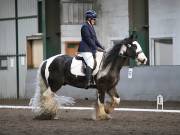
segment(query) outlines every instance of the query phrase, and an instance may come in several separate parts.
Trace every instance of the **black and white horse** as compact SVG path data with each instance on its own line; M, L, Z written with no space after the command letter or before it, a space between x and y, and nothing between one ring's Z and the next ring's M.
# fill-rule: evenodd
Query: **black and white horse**
M72 57L65 55L60 54L52 57L44 61L39 68L38 77L38 86L32 104L35 106L36 118L48 119L52 119L56 116L59 106L64 103L66 104L70 104L74 101L69 98L61 98L55 94L62 86L67 84L75 87L84 88L86 83L85 74L83 73L83 69L84 65L82 61ZM117 84L120 79L120 71L122 67L127 61L130 57L136 60L138 64L146 64L147 60L146 56L144 54L140 45L137 41L133 40L132 36L129 37L123 40L119 43L115 45L108 51L104 55L102 52L98 52L96 59L97 61L96 68L93 73L94 79L96 85L97 91L96 116L96 119L102 120L105 119L109 119L111 115L109 115L120 102L120 98L117 92L116 87ZM104 105L105 96L106 92L111 98L111 103Z

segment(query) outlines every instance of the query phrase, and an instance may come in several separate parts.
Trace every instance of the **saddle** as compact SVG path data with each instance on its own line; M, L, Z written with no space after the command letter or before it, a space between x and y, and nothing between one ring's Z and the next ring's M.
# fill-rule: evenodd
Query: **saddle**
M85 70L87 66L87 65L83 57L79 55L77 55L76 54L75 59L78 60L82 61L81 71L85 74Z
M77 60L82 60L83 63L87 66L87 65L83 57L79 55L76 55L75 58Z
M73 57L71 65L71 69L70 70L73 75L78 76L85 76L85 72L84 72L86 68L87 65L83 57L79 54L77 55L74 57ZM97 52L96 55L96 63L93 69L93 73L92 74L93 76L96 75L99 70L100 64L103 56L103 52Z

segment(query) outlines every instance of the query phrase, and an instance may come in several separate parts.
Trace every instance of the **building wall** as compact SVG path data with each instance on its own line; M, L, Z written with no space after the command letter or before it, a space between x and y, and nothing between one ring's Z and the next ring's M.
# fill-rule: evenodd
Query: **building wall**
M178 66L152 66L148 67L136 67L133 71L133 79L127 79L128 68L124 67L121 72L121 79L117 86L118 92L122 100L154 100L158 94L162 94L165 98L165 100L174 100L179 101L180 93L179 94L180 67ZM156 38L173 37L173 65L179 65L180 63L178 59L180 56L180 17L180 8L177 7L180 5L180 0L149 0L149 24L150 46L152 43L152 39ZM96 10L98 14L97 24L95 27L98 38L102 44L107 48L111 46L113 40L120 40L128 36L129 27L128 12L128 0L98 0L96 3ZM16 0L0 0L0 55L16 55L16 35L14 5ZM37 0L18 0L18 17L29 17L27 18L18 18L18 36L19 54L26 54L26 37L37 33ZM12 56L8 58L8 70L0 70L0 98L9 98L16 97L17 91L16 86L17 82L16 73L16 56ZM26 57L23 56L19 57L20 85L20 97L32 97L35 89L35 85L36 69L33 70L27 73L27 79L26 76ZM65 41L81 41L80 32L81 25L61 25L61 41L62 53L65 53ZM96 97L96 90L83 90L68 86L62 88L58 93L62 95L65 95L83 99L84 97L95 99ZM26 90L24 89L26 84Z
M26 48L27 44L26 37L31 35L37 33L37 0L17 0L17 16L15 16L15 10L16 12L15 4L15 0L1 0L0 3L0 57L6 57L7 59L7 69L3 70L0 70L0 98L16 98L18 94L17 94L19 89L19 97L24 99L25 95L25 82L27 69L26 58ZM16 57L19 61L18 66L19 75L17 72L17 62ZM17 87L19 83L19 88L17 91ZM17 45L18 47L18 53L17 50ZM16 21L17 19L17 23L16 25Z
M174 57L173 62L175 63L179 65L180 65L180 59L179 61L180 55L180 8L177 8L176 16L177 22L175 23L176 37L174 40L175 46L174 44L173 51L173 59ZM180 5L180 1L178 0L176 2L177 5Z
M15 26L15 21L13 20L1 20L0 23L0 53L1 57L5 55L15 54L16 53L16 49ZM17 88L13 86L16 86L16 66L13 66L16 64L15 59L14 57L8 57L7 60L7 64L8 70L0 70L0 97L4 97L8 98L16 95ZM14 1L10 0L4 1L6 0L2 1L1 0L0 9L0 19L8 18L12 18L15 17L14 9ZM11 77L10 75L11 73ZM5 11L7 12L4 12ZM10 39L12 40L9 40ZM10 84L12 85L9 85Z
M111 46L113 40L120 40L126 37L128 37L129 33L129 29L128 10L128 0L110 0L112 1L106 0L100 0L99 6L101 11L100 10L100 15L98 25L97 27L98 31L98 36L99 34L102 45L107 48Z
M152 53L153 49L152 44L153 46L153 39L160 38L172 38L173 40L173 65L180 65L180 61L178 59L180 56L180 45L179 47L180 42L179 40L180 36L178 34L178 29L180 29L180 26L178 22L179 20L179 0L170 0L172 1L166 0L149 0L149 30L150 48L150 52L151 56L149 57L153 58ZM153 60L151 58L151 64L153 64Z

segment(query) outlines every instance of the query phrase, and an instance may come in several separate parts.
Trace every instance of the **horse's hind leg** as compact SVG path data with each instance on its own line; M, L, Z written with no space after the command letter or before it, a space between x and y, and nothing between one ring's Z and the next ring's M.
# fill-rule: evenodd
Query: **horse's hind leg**
M114 88L112 89L107 92L108 94L111 98L111 102L110 103L108 102L105 107L105 112L109 114L110 113L114 110L114 108L118 106L120 102L120 98L117 92L116 88Z
M55 93L53 92L52 91L50 87L48 87L48 89L42 94L41 99L41 104L40 106L41 110L39 119L54 119L56 116L58 112L58 104L56 100L55 99Z
M96 120L106 120L112 118L105 112L104 101L105 95L105 91L98 91L97 97L96 110Z
M62 86L60 86L55 90L50 84L52 83L49 83L46 87L44 81L42 80L40 80L39 87L40 91L39 92L39 101L38 106L39 108L36 114L35 118L38 119L54 119L58 113L59 104L58 103L57 98L58 96L54 93ZM41 76L40 77L41 79Z

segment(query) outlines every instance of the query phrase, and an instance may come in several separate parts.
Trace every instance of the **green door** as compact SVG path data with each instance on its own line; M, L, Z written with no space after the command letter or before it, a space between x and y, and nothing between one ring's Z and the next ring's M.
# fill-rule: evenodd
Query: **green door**
M149 22L148 17L149 19L148 12L148 0L129 0L129 33L132 34L132 33L136 35L137 37L137 39L141 46L146 56L149 58ZM131 59L130 65L131 64L132 65L133 64L134 66L134 61L133 63Z
M43 41L43 51L44 59L46 59L54 55L59 54L61 50L59 49L61 48L60 45L60 7L59 0L43 0L42 3L42 23Z

